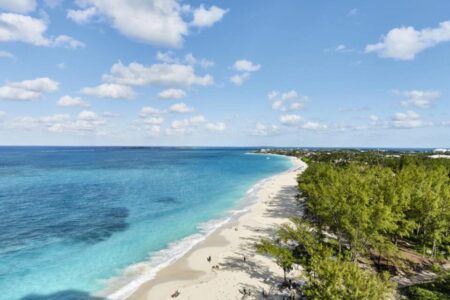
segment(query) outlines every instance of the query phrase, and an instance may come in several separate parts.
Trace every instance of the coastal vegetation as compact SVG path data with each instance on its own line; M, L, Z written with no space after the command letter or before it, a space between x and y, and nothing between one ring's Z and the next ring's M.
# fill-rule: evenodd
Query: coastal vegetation
M389 153L374 151L363 152L354 150L325 151L276 150L271 153L296 156L308 163L309 167L298 179L299 203L303 209L303 218L294 218L291 223L280 228L276 240L262 240L257 246L259 251L275 256L285 271L297 263L304 268L305 285L299 291L310 299L384 299L392 295L398 279L429 269L436 272L442 270L450 255L450 159L431 159L427 153ZM446 291L434 291L426 285L401 289L402 293L411 299L431 299L418 296L423 295L445 295Z
M403 292L407 297L411 299L424 300L450 300L450 274L447 273L437 278L437 280L428 283L418 284L417 285L405 288Z

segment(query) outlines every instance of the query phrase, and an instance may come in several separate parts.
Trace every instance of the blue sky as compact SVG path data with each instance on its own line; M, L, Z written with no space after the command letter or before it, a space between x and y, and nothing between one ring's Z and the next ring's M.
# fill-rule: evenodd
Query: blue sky
M143 145L252 146L258 145L295 146L434 147L450 147L450 107L449 100L450 58L450 1L338 1L266 0L262 1L92 0L65 1L61 0L0 0L0 145Z

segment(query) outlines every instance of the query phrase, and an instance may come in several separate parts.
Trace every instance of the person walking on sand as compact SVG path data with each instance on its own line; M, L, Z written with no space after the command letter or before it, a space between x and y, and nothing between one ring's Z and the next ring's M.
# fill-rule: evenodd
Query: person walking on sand
M296 296L296 292L293 288L290 292L290 299L295 300Z

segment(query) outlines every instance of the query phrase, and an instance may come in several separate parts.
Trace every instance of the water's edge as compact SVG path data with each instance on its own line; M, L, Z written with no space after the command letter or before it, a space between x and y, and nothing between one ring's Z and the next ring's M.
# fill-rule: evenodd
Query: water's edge
M93 294L96 296L105 297L111 300L121 300L125 299L131 295L142 285L154 279L157 273L161 270L177 261L185 255L192 249L203 241L216 231L245 214L249 211L251 206L256 202L258 193L265 183L282 174L295 170L294 157L282 156L291 162L292 166L286 170L263 179L259 181L249 188L244 196L232 207L226 212L225 217L218 219L213 219L198 225L199 232L188 236L180 240L175 241L171 243L165 248L150 254L147 260L126 267L119 276L106 280L106 288L101 291ZM283 155L269 154L246 153L250 155L279 156Z

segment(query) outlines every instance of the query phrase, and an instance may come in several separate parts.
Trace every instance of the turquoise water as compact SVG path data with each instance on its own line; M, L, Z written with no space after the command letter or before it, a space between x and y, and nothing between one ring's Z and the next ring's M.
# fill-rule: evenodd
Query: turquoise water
M31 147L22 148L2 147L0 154L0 300L88 299L90 294L100 291L109 286L111 278L119 278L131 288L141 278L149 278L157 268L178 256L219 223L210 220L224 220L231 209L238 207L249 188L262 179L291 168L290 160L282 157L246 154L249 149L171 149L141 148L65 148Z

